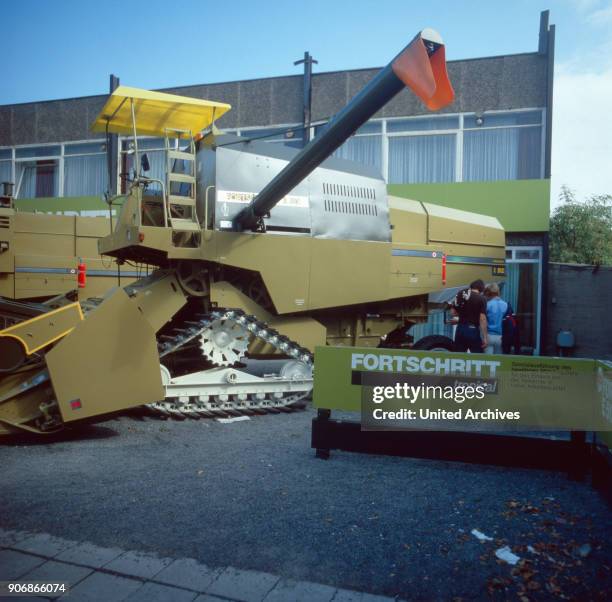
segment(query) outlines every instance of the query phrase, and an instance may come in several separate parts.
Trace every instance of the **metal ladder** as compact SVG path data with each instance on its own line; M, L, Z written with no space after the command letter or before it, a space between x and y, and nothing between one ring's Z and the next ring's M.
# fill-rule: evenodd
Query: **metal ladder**
M201 228L196 211L196 161L195 144L191 131L166 128L165 133L166 163L166 190L167 200L166 205L167 219L173 231L182 232L200 232ZM189 143L186 150L179 150L178 143L181 135L188 135ZM174 170L176 164L185 166L187 172L181 173ZM188 195L180 194L186 184L189 188ZM175 138L178 133L179 138Z

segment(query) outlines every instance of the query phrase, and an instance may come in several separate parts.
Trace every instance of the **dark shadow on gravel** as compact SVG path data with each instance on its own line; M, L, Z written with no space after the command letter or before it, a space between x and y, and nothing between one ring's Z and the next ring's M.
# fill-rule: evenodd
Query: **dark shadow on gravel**
M0 447L5 446L39 446L63 442L108 439L119 435L115 430L108 427L88 424L68 427L57 433L45 435L29 434L20 434L8 435L0 438Z

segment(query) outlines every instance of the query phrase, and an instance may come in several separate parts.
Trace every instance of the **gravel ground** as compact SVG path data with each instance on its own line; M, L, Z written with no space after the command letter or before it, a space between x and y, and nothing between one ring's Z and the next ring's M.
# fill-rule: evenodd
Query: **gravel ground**
M612 590L609 507L588 484L570 481L562 473L333 452L330 461L316 460L310 446L310 421L315 413L311 411L267 416L230 424L207 421L163 421L125 417L81 428L50 444L16 439L0 446L0 527L50 533L61 537L176 557L193 557L210 566L232 566L375 593L430 600L497 598L552 599L565 596L576 599L605 599ZM507 545L523 559L514 567L495 558L495 550ZM470 530L477 529L494 540L480 543Z

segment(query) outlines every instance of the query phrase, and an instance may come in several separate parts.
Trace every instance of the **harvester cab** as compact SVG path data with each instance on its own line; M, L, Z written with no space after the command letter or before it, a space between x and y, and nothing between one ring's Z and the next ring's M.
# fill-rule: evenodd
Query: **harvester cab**
M375 169L333 157L332 153L394 97L408 86L431 111L446 107L454 97L446 71L444 46L438 33L424 29L302 150L220 133L212 126L230 107L226 104L123 87L114 90L93 126L95 131L132 135L132 176L111 235L99 240L99 252L122 262L142 262L159 268L147 277L110 293L100 302L85 302L58 315L25 321L0 333L0 347L12 348L15 359L0 385L0 429L48 432L70 422L145 403L152 412L183 417L213 416L288 411L304 405L312 389L313 352L317 345L427 347L432 341L412 341L409 326L427 320L431 304L443 290L461 287L476 279L499 280L504 260L504 231L494 218L389 196L384 179ZM138 149L139 135L165 139L165 175L151 178ZM435 346L452 349L452 341L436 337ZM27 347L32 336L37 340L36 353Z
M196 143L202 136L202 132L213 125L215 121L231 108L227 104L120 86L110 96L92 127L92 131L129 135L131 139L128 144L131 169L122 174L128 189L118 223L123 227L149 227L170 229L172 245L181 248L198 248L201 241L201 219L197 213ZM159 178L151 177L148 154L140 152L138 144L139 137L161 137L164 141L163 176Z

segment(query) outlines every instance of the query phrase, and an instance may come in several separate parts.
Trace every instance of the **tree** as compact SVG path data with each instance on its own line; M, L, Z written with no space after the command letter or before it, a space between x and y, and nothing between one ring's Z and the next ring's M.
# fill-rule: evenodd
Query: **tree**
M550 221L550 260L556 262L589 264L594 265L612 265L612 195L592 195L582 202L576 200L574 193L564 186L560 195L562 204L555 209Z

